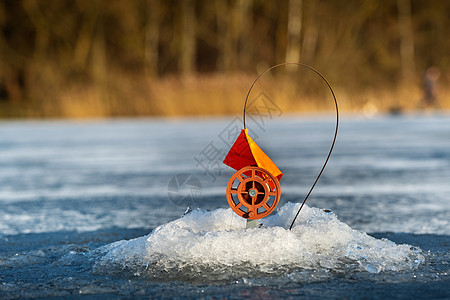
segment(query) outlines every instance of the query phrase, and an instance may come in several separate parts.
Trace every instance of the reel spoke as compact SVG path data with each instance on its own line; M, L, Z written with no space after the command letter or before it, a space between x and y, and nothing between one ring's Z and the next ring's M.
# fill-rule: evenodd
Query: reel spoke
M244 180L244 179L241 173L237 174L236 178L241 182L245 181Z

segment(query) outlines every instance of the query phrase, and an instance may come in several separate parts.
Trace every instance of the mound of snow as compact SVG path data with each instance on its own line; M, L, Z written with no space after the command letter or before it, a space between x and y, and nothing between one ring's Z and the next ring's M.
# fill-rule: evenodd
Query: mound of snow
M176 278L180 280L190 280L196 278L207 278L211 280L220 280L243 276L280 275L299 270L342 272L364 271L375 273L386 271L400 271L416 268L424 259L420 249L405 245L398 245L386 239L376 239L366 234L352 229L344 223L339 221L335 215L316 208L304 207L292 231L288 228L300 204L287 203L274 215L261 220L263 228L245 229L246 220L239 217L230 209L219 209L212 211L196 210L178 219L158 227L147 236L127 241L119 241L97 249L96 271L105 271L115 268L132 270L135 275L143 275L158 278Z

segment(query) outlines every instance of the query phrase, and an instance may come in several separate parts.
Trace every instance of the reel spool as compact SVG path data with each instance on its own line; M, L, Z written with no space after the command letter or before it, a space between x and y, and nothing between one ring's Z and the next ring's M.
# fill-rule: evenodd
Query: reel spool
M260 219L266 217L274 210L278 203L281 195L280 186L278 179L265 169L258 167L248 166L242 168L236 172L234 174L230 179L227 186L226 193L228 203L235 213L244 218L252 220Z

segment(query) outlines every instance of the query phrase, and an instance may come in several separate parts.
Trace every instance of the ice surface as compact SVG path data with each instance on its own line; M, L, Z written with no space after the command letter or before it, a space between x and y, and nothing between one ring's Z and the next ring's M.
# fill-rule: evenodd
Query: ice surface
M178 173L193 173L202 183L202 195L195 207L210 209L228 206L223 197L227 183L234 170L219 169L214 179L195 160L204 147L212 142L224 153L230 148L219 137L231 122L229 117L222 120L209 120L187 119L178 121L154 120L124 120L85 122L4 122L0 125L0 236L69 231L86 232L111 228L153 228L179 216L187 207L177 207L167 199L168 183ZM358 230L371 233L386 232L448 235L450 226L450 182L450 118L446 116L405 116L397 118L377 118L370 120L361 120L346 116L342 121L335 151L308 204L333 209L345 223ZM281 204L303 198L310 187L327 153L334 126L332 117L306 119L302 116L285 116L258 133L258 143L283 171Z
M127 241L119 241L105 246L95 251L99 254L96 271L103 272L115 267L132 271L136 275L141 275L157 278L176 278L180 280L191 280L195 278L206 278L210 280L230 279L239 276L249 277L267 275L282 275L303 270L334 273L360 271L373 273L416 269L424 259L421 250L408 245L398 245L386 239L376 239L362 232L354 230L344 223L339 221L335 214L326 212L317 208L304 207L292 231L288 229L291 221L300 204L287 203L274 215L262 220L265 227L245 230L245 220L239 217L230 209L219 209L212 211L196 210L185 216L156 228L147 236Z
M219 137L232 120L228 117L222 120L116 120L101 122L1 122L0 127L0 272L0 299L68 297L79 294L94 298L116 297L153 298L285 298L399 298L450 299L449 284L450 172L450 117L445 116L400 117L357 120L344 116L335 151L308 204L317 207L332 209L339 217L314 208L304 208L293 232L286 229L296 205L282 206L288 201L303 199L315 177L328 149L334 125L329 115L322 119L284 118L258 132L258 143L285 174L282 181L282 197L277 215L263 220L265 229L244 230L245 221L229 210L224 195L227 181L234 172L225 170L213 180L194 160L211 141L224 153L230 148ZM203 187L202 196L195 206L211 211L196 210L183 218L177 219L187 208L174 205L167 197L168 183L177 173L191 173L199 177ZM123 240L145 235L162 224L159 228L147 236L130 241ZM420 247L424 251L408 246L403 243Z

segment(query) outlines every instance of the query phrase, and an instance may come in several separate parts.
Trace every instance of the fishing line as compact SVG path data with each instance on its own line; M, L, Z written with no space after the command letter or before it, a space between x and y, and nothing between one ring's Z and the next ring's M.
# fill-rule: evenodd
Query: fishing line
M300 63L288 62L272 66L263 72L255 79L250 88L247 94L244 105L243 114L243 122L244 130L246 127L246 108L249 96L254 86L259 79L266 73L272 70L281 66L294 65L306 68L314 72L325 82L329 89L332 95L335 104L336 114L336 122L334 136L332 141L331 146L325 161L319 173L309 191L302 203L293 220L289 228L291 230L299 214L309 197L315 187L325 168L328 162L334 148L338 132L339 120L339 112L337 100L333 89L330 84L326 79L320 72L308 65Z

